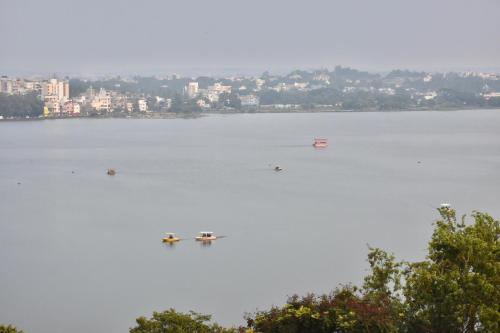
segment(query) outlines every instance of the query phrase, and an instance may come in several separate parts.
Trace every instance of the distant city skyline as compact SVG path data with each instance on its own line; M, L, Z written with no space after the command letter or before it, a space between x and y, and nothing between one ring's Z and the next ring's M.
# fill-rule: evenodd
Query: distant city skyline
M49 0L42 2L31 0L20 0L14 2L0 1L0 29L2 33L2 51L0 55L0 74L17 75L59 73L76 75L137 74L145 75L178 73L184 75L258 74L266 70L273 72L286 72L294 69L331 68L339 65L377 72L401 69L436 71L500 71L500 19L500 1L490 0L399 1L395 0L367 1L327 1L313 0L308 2L270 1L237 2L228 0L202 1L149 1L124 4L115 0L104 1L90 0L70 4L61 0Z

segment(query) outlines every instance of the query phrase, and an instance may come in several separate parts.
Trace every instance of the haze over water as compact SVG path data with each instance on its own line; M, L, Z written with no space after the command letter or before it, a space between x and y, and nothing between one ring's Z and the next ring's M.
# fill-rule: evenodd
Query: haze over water
M480 209L500 218L500 110L471 111L431 112L212 115L198 119L152 120L86 119L0 123L0 322L7 321L28 332L53 333L126 332L136 317L172 307L180 311L192 310L212 314L220 324L243 324L243 313L285 302L287 294L330 291L340 283L359 283L366 270L367 244L393 251L399 259L423 259L436 214L435 206L448 201L462 214ZM198 231L207 229L226 236L205 247L192 239ZM185 240L171 247L161 243L163 232L177 232ZM331 145L326 149L314 149L311 145L314 137L327 137ZM108 167L116 168L118 174L112 178L105 174ZM284 172L272 171L275 164L284 167Z

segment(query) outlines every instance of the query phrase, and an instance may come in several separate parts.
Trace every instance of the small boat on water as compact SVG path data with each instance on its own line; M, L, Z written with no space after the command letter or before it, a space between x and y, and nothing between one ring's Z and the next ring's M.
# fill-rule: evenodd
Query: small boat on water
M175 233L166 233L164 238L162 240L163 242L172 243L180 241L180 238L177 237Z
M201 231L197 237L196 235L195 239L198 241L208 241L215 240L217 239L217 235L216 237L213 232L207 231Z
M275 166L274 169L274 171L282 171L283 169L283 168L279 166Z
M443 209L450 209L451 207L452 206L448 203L441 203L440 208Z
M107 175L112 176L116 175L116 171L113 169L108 169L107 171Z
M313 145L316 148L324 148L328 147L328 140L325 138L315 138Z

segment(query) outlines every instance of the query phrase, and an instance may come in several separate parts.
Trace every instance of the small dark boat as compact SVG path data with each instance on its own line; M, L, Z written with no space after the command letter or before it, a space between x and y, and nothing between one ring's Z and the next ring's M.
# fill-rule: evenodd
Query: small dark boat
M113 169L109 169L108 168L107 173L109 176L113 176L116 175L116 171Z

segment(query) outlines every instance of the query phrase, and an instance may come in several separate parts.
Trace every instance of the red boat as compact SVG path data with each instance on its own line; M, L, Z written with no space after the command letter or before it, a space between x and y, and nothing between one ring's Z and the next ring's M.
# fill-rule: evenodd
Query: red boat
M324 148L328 147L328 140L323 138L315 138L313 145L316 148Z

